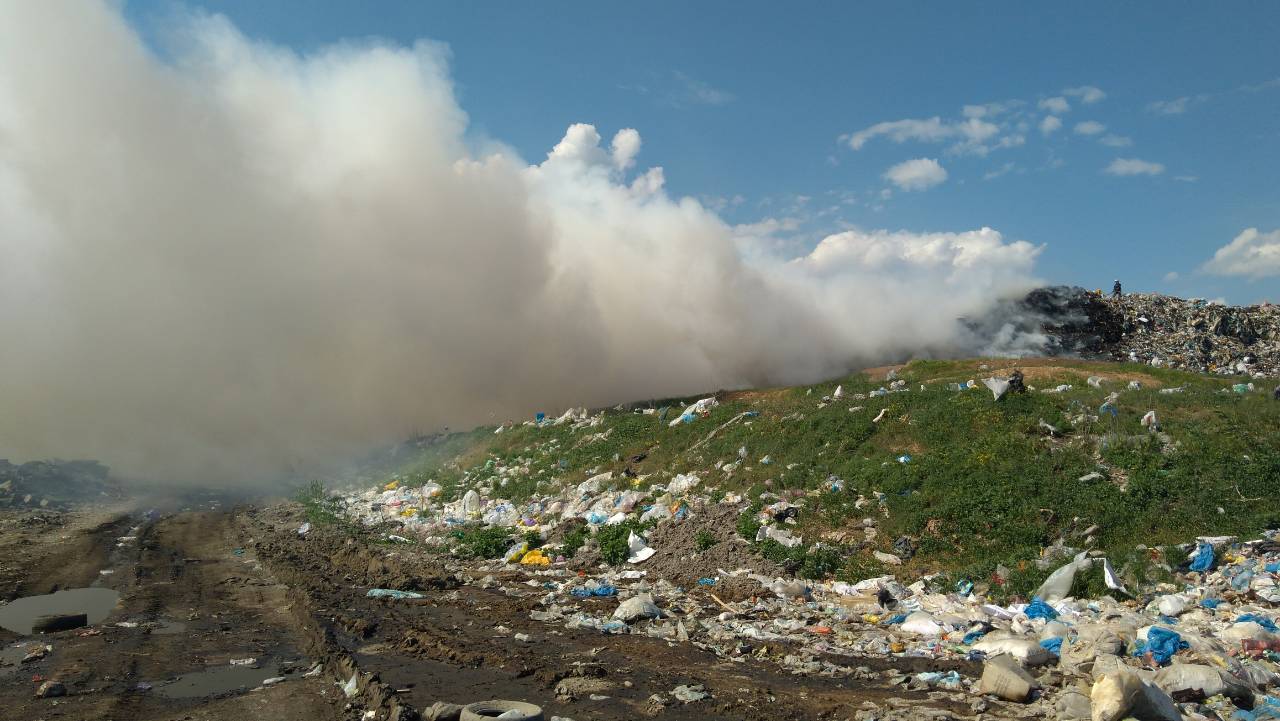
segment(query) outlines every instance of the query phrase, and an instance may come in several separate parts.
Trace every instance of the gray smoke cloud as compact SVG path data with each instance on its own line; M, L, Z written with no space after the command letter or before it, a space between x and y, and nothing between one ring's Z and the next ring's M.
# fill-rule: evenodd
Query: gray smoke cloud
M193 14L173 27L172 50L160 58L143 43L113 3L53 1L0 4L0 456L97 458L130 475L202 482L256 479L346 456L418 431L525 417L531 413L730 387L807 382L891 357L977 348L956 318L983 312L996 297L1030 288L1037 247L986 228L957 234L845 230L798 258L775 257L768 224L734 228L697 201L666 194L661 168L640 169L641 135L623 128L607 144L592 125L573 123L544 159L532 164L499 142L468 140L467 117L453 95L445 47L426 41L407 47L369 41L334 46L306 55L246 38L224 17Z

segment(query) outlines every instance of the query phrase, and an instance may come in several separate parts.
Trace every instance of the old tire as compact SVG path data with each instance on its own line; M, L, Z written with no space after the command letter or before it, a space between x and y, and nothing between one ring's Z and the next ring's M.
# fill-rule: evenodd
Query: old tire
M544 721L543 711L540 707L533 704L515 701L495 700L475 703L465 706L462 711L460 721L487 721L510 711L515 711L525 715L515 717L506 717L521 721Z

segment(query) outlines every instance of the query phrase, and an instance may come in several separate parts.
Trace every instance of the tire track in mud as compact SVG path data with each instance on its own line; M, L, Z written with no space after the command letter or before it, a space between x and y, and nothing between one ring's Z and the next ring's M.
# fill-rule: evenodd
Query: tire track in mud
M21 681L36 674L64 682L69 695L59 699L33 699L34 684L0 683L0 718L157 721L164 719L227 721L262 718L284 721L334 721L355 718L343 711L335 689L325 679L289 676L286 682L253 692L215 692L188 699L162 698L149 686L208 668L227 668L229 659L249 656L298 659L301 633L287 607L288 590L273 580L251 556L233 553L248 544L232 514L189 512L160 517L145 523L127 516L99 524L64 548L53 542L33 552L25 563L33 576L58 583L96 577L105 564L115 573L100 578L123 595L115 612L86 635L84 630L53 634L39 639L55 647L48 657L22 669ZM117 547L117 538L130 529L136 540ZM156 625L159 620L178 624Z

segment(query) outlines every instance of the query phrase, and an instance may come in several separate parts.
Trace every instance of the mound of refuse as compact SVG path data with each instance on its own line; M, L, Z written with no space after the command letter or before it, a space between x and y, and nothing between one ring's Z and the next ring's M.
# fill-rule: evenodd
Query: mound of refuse
M1228 306L1199 299L1185 299L1159 294L1134 293L1114 297L1076 287L1059 286L1037 289L1015 302L1006 304L989 317L971 324L976 333L989 337L1013 337L1025 339L1024 346L1052 355L1076 355L1080 357L1146 363L1154 366L1228 375L1273 376L1280 373L1280 305ZM997 347L996 352L1011 350Z
M52 460L15 464L5 459L0 459L0 506L28 506L60 508L80 503L96 501L116 493L117 489L109 477L109 469L100 463L89 460L66 461Z

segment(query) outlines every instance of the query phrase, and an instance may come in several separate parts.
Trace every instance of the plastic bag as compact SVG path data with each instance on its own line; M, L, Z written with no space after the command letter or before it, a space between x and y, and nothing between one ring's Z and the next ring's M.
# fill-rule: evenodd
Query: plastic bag
M1092 566L1092 559L1087 558L1087 552L1083 551L1076 555L1073 561L1054 571L1043 583L1034 595L1046 602L1052 602L1061 600L1069 595L1076 573L1080 571L1086 570Z
M1150 653L1153 660L1162 665L1167 664L1175 653L1180 650L1189 648L1189 644L1183 640L1178 632L1158 626L1153 626L1148 631L1146 641L1135 644L1133 655L1140 656Z

